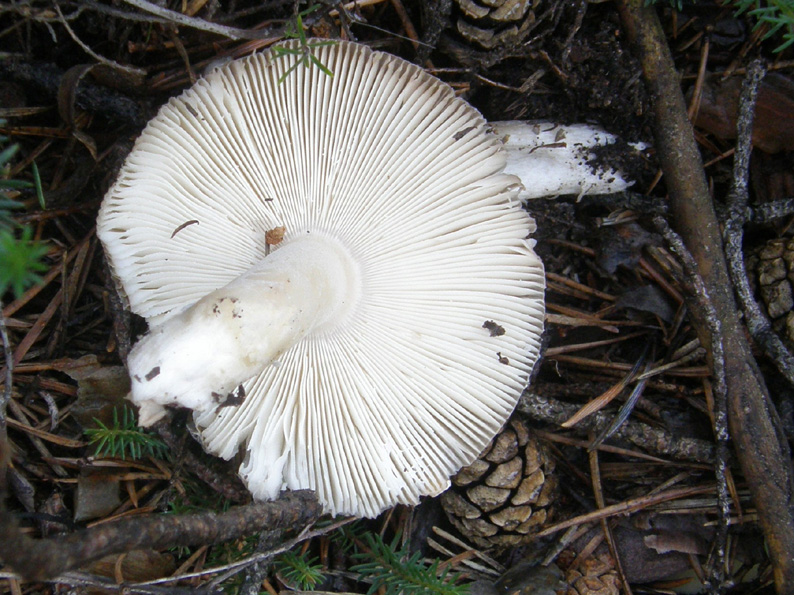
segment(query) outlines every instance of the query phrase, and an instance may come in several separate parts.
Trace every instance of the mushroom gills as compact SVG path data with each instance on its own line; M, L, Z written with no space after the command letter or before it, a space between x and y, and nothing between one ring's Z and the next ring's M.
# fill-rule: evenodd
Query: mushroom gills
M360 290L360 275L354 258L339 241L317 234L304 233L281 244L259 263L223 287L212 292L185 310L150 331L131 351L128 362L132 383L131 400L140 406L140 425L148 426L161 418L167 405L184 406L199 412L241 400L240 384L262 371L307 334L318 331L330 331L344 320L357 301Z
M418 66L365 46L340 40L314 49L313 56L334 74L299 66L299 55L271 50L242 58L214 71L168 103L142 133L103 204L97 226L110 265L133 312L146 318L152 330L127 358L132 378L131 399L141 408L139 422L152 424L168 405L190 408L206 451L227 459L245 455L239 473L255 498L273 498L283 489L314 489L327 512L373 517L394 504L412 505L447 486L449 476L476 457L511 414L539 353L544 307L544 276L531 237L535 225L517 198L520 179L505 172L506 151L478 112ZM288 231L282 241L264 234L282 226ZM300 50L294 39L284 47Z

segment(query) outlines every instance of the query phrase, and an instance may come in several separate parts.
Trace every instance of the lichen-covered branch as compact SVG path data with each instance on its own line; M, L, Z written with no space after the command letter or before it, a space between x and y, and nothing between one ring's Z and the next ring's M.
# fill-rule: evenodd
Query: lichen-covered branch
M758 88L765 73L765 69L761 61L757 60L748 67L748 73L742 90L737 127L737 144L734 156L733 183L727 199L728 215L725 225L724 234L726 255L733 284L744 315L744 320L753 339L763 350L776 366L781 374L794 386L794 358L773 329L768 317L764 315L754 297L749 282L743 256L743 231L747 215L749 197L748 184L750 157L752 146L752 126L755 103Z
M666 456L681 460L696 461L702 463L713 463L715 451L713 445L707 441L693 438L680 438L661 428L654 428L646 424L630 419L615 432L614 437L634 444L657 456ZM579 406L554 399L546 395L525 391L518 403L517 410L527 415L534 421L558 425L570 418L579 410ZM599 432L611 423L612 416L604 412L597 412L580 421L576 426L577 431Z
M716 475L719 516L715 538L714 554L708 566L707 586L717 593L723 593L727 587L725 576L728 528L730 519L731 501L728 484L729 435L727 408L727 388L725 374L724 346L722 340L721 324L707 290L698 272L697 265L681 239L669 226L665 219L657 216L653 218L655 225L673 252L677 255L683 266L684 276L681 283L687 289L690 296L689 302L697 308L697 317L707 324L711 338L711 354L714 401L713 410L713 428L717 444L715 466Z

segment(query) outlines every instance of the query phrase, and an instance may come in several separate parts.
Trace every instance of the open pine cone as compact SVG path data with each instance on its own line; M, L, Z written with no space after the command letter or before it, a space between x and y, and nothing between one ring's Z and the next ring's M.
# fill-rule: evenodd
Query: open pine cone
M769 241L748 259L748 270L757 282L760 296L760 305L765 308L774 328L791 349L794 345L794 239L788 238L777 238Z
M525 39L536 23L535 9L539 1L533 0L454 0L459 9L459 15L455 23L456 30L467 41L488 50L519 43Z
M614 561L608 553L593 553L584 560L576 569L570 568L565 571L565 578L570 586L564 595L620 595L620 582Z
M519 545L540 528L551 516L551 508L557 493L557 481L553 474L555 465L544 446L533 436L524 422L514 419L494 439L475 462L459 471L452 479L452 486L441 497L441 503L451 523L468 539L483 549L504 548Z

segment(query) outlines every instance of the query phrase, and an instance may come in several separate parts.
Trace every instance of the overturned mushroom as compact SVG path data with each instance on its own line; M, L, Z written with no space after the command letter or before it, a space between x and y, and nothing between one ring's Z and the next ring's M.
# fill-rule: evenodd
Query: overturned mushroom
M299 68L278 82L298 57L262 53L224 65L164 106L143 132L102 205L97 228L113 272L132 310L147 319L151 329L128 356L133 401L140 406L142 423L154 422L168 405L190 407L207 450L228 459L243 445L247 452L239 472L256 498L272 498L282 489L313 488L329 512L371 516L396 503L415 504L420 496L444 491L453 472L474 460L509 416L536 360L543 318L544 272L528 238L535 226L516 198L520 181L503 173L505 152L478 112L455 96L450 88L414 65L357 44L342 42L315 50L315 57L334 73L332 78L316 68ZM284 235L277 243L267 239L273 229ZM488 321L505 332L488 332Z

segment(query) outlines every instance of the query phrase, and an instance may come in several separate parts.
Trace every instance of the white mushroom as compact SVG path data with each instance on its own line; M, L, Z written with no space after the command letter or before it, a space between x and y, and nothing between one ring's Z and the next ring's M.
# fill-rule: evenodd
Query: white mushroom
M503 173L506 154L478 112L417 66L357 44L340 42L313 50L315 57L334 73L331 78L317 68L299 67L278 82L300 57L261 53L221 66L163 107L143 132L103 203L97 227L109 261L132 311L146 318L152 331L134 347L127 362L132 380L131 399L140 406L142 423L154 422L169 404L191 408L206 449L228 459L242 447L248 452L239 472L256 498L273 498L283 489L314 489L328 512L371 516L396 503L412 504L447 487L450 475L476 457L510 415L537 358L544 311L544 275L529 236L535 225L516 198L520 181ZM268 246L267 231L284 227L284 241Z

